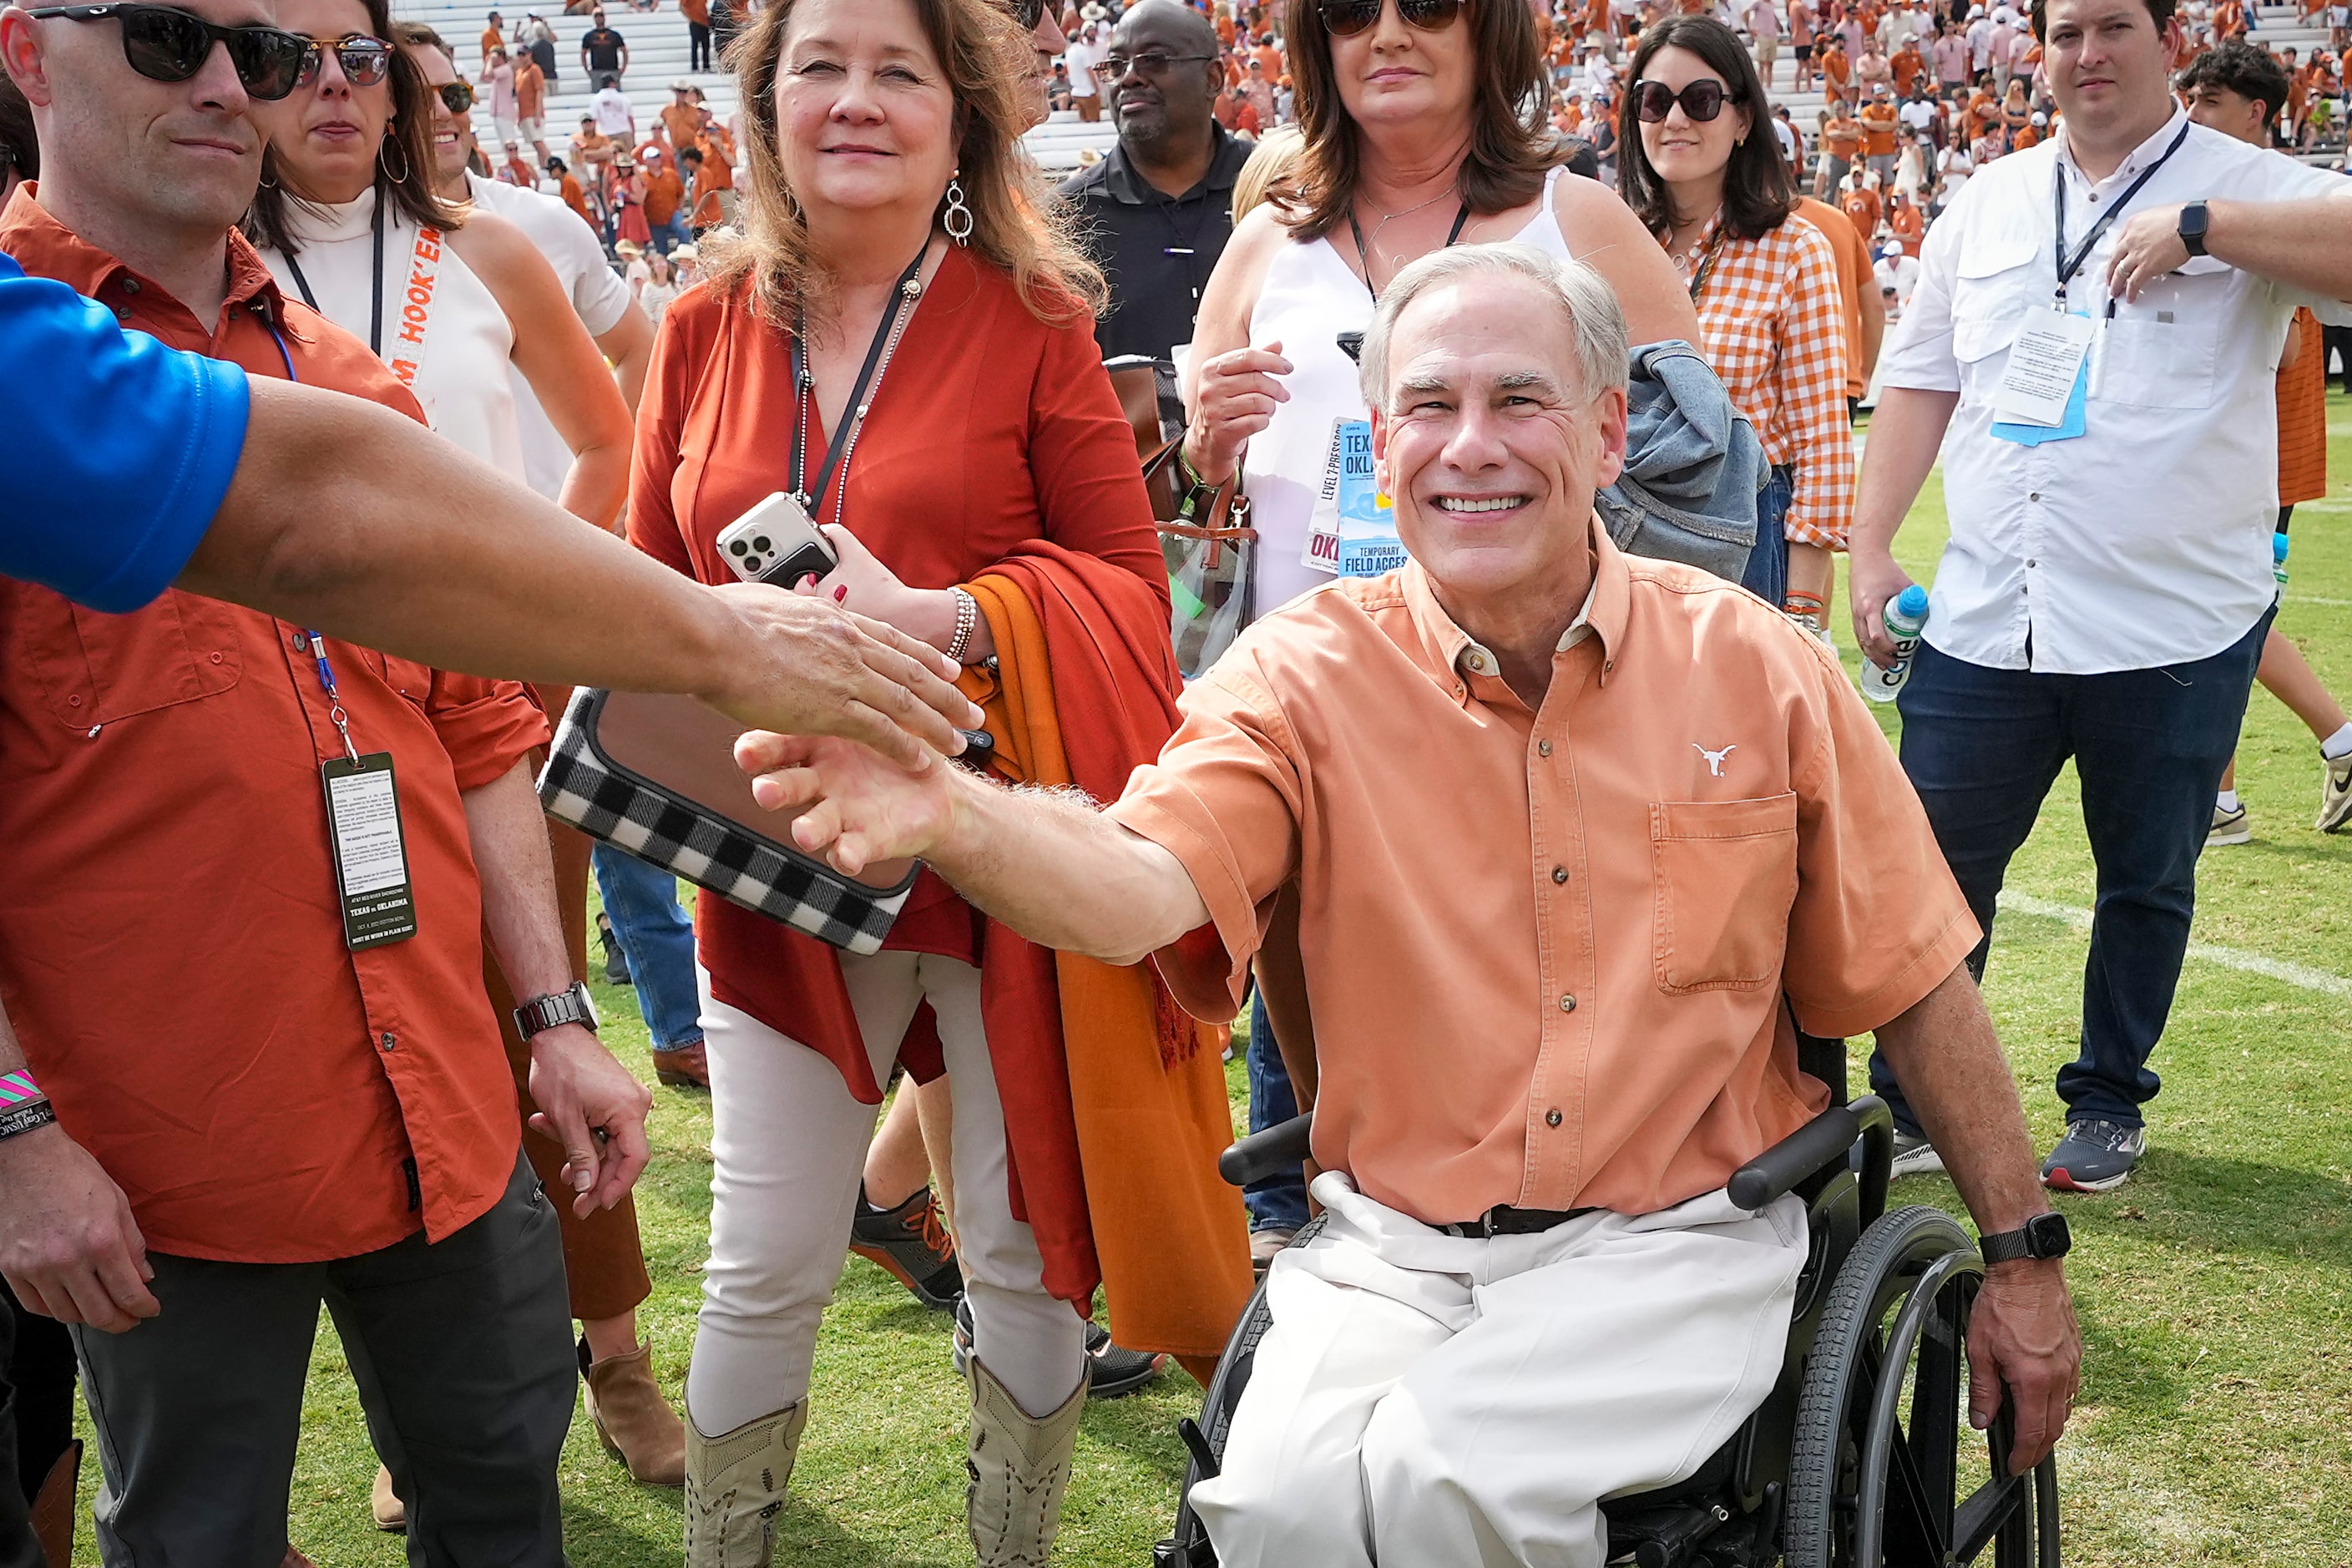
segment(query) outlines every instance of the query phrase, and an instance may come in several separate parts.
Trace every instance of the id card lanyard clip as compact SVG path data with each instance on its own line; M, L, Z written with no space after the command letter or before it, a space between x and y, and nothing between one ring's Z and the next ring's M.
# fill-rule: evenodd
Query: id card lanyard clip
M355 764L360 761L350 732L348 713L341 703L337 687L323 639L318 630L306 628L304 632L319 678L330 702L330 717L341 741L347 760Z

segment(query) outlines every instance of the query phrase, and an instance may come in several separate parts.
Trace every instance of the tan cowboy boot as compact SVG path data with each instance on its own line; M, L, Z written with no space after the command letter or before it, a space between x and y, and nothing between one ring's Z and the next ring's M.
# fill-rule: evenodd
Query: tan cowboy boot
M806 1418L806 1399L786 1409L754 1419L719 1437L705 1437L690 1417L685 1424L685 1568L770 1568L772 1559L773 1520L782 1510Z
M632 1477L639 1482L675 1488L684 1482L686 1437L682 1422L663 1395L651 1371L649 1341L631 1352L590 1363L584 1339L579 1348L584 1381L586 1409L604 1447L624 1459Z
M1076 1439L1089 1390L1085 1375L1062 1406L1042 1418L1030 1417L974 1354L967 1365L972 1398L972 1421L968 1454L967 1525L982 1568L1045 1568L1071 1470Z
M372 1488L371 1512L375 1528L385 1532L401 1533L406 1530L404 1505L396 1493L387 1467L380 1465Z
M79 1439L71 1441L55 1462L36 1496L31 1500L30 1522L35 1537L43 1549L51 1568L70 1568L76 1531L78 1486L84 1445Z

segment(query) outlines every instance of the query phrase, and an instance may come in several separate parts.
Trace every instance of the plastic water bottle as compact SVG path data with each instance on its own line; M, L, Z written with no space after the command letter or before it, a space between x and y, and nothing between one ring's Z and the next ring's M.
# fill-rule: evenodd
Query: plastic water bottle
M2285 564L2289 550L2289 536L2284 532L2274 532L2273 542L2273 573L2276 582L2284 586L2288 581L2288 573Z
M1865 698L1882 703L1895 700L1907 679L1913 658L1928 615L1927 591L1914 583L1884 607L1884 624L1895 647L1895 660L1885 668L1865 659L1860 679L1861 689Z

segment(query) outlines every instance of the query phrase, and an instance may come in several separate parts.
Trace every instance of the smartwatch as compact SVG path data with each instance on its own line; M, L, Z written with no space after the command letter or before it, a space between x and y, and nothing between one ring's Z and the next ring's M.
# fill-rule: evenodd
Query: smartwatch
M2210 212L2207 203L2201 200L2186 204L2180 213L2177 233L2191 258L2208 255L2205 240L2210 225Z
M566 1024L579 1024L593 1033L600 1026L585 984L576 982L563 992L540 996L514 1008L513 1016L521 1037L526 1043L545 1030Z
M2071 1236L2064 1215L2051 1211L2035 1216L2020 1228L1979 1237L1979 1247L1985 1263L1990 1265L2028 1258L2047 1259L2063 1257L2071 1248Z

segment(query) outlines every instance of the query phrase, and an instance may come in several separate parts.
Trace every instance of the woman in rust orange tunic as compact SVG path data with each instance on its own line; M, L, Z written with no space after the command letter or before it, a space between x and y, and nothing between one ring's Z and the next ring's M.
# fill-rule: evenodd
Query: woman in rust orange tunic
M969 687L1035 768L1113 794L1173 727L1165 571L1129 434L1091 337L1102 280L1055 224L1016 141L1027 122L1026 43L991 0L778 0L745 37L740 70L751 165L742 240L705 249L710 278L669 308L641 410L629 531L638 546L708 583L731 582L716 535L775 490L802 492L841 557L835 572L800 585L929 641L971 668ZM1095 1224L1108 1192L1090 1208L1078 1148L1087 1100L1073 1064L1097 1023L1053 955L1010 937L925 871L880 953L850 956L716 899L703 900L697 922L715 1122L712 1246L688 1390L688 1563L765 1562L766 1518L781 1500L803 1424L817 1324L845 1257L866 1144L893 1064L950 1082L959 1242L974 1324L971 1531L982 1563L1044 1561L1086 1393L1083 1315L1118 1248L1097 1248ZM1153 1014L1150 979L1120 972L1148 1000L1123 1040L1168 1085L1216 1077L1172 1006ZM1214 1110L1183 1152L1206 1175L1224 1104L1213 1087ZM1238 1205L1230 1221L1234 1308L1248 1285Z

